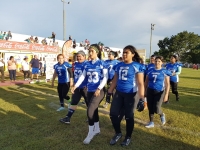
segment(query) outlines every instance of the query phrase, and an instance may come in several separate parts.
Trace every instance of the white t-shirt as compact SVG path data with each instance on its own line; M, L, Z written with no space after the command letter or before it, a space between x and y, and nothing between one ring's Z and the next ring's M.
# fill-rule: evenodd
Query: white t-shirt
M22 62L23 70L24 71L28 71L29 69L29 63L25 61Z

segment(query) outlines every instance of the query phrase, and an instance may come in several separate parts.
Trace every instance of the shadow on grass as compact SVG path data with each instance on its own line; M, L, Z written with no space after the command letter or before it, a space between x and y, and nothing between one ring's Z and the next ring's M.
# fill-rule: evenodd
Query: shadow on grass
M28 84L20 85L20 88L25 88L37 90L44 92L53 94L57 95L57 85L55 84L56 85L52 88L51 89L51 84L49 83L39 83L35 84Z
M25 149L36 150L40 149L47 150L63 150L67 149L72 150L82 149L97 150L116 150L121 149L120 142L114 146L110 146L109 142L114 133L109 117L104 115L108 112L100 109L100 120L101 134L95 137L94 138L90 145L83 145L82 141L83 141L87 134L88 130L88 126L86 122L86 113L85 106L78 105L79 107L74 114L70 125L62 124L58 120L66 115L67 111L56 112L54 107L49 104L54 103L52 98L43 94L39 95L36 93L27 91L23 92L19 89L15 89L11 87L7 87L8 91L4 88L0 88L0 98L6 102L0 110L0 129L1 127L0 142L1 140L0 146L2 150L13 149L17 150L20 149ZM175 140L168 136L169 132L168 130L158 129L160 131L156 132L157 129L147 130L143 128L140 128L141 124L136 122L136 127L132 137L132 141L130 145L126 149L136 149L143 150L150 149L148 150L163 149L161 150L188 149L197 150L199 148L181 141L181 137ZM123 120L122 125L122 130L125 134L125 126ZM160 136L160 132L163 132L164 135ZM172 135L173 134L180 134L173 131ZM59 104L58 99L55 103ZM40 88L35 88L40 91ZM16 108L13 106L17 106Z
M166 108L174 110L178 111L181 111L186 113L190 113L195 115L199 117L200 115L199 107L200 105L200 89L196 89L184 87L180 87L178 88L180 99L181 100L177 101L175 99L175 95L170 92L170 101L169 105L167 105L163 104L163 107L168 107Z
M181 78L189 79L200 80L200 77L191 77L185 76L181 76ZM200 75L200 72L199 73Z
M35 118L31 118L25 115L18 112L12 111L8 111L6 115L1 113L0 114L1 119L0 122L0 126L2 130L1 132L0 139L1 141L0 146L2 150L13 149L17 150L20 149L39 150L37 149L50 150L67 150L65 149L74 150L80 149L99 150L119 150L123 148L120 145L124 137L114 146L110 146L109 143L110 140L114 134L114 130L113 129L109 118L100 114L100 120L101 134L94 137L94 138L89 145L83 145L82 141L83 141L87 134L88 130L88 126L85 121L86 115L86 110L78 109L71 120L71 124L69 125L63 124L58 121L61 115L67 112L57 112L48 107L44 103L45 110L42 109L35 113ZM178 140L174 140L161 136L157 134L153 134L147 130L148 131L144 131L138 128L135 128L130 145L124 149L152 150L159 149L165 150L182 149L187 149L196 150L199 148L182 142ZM122 130L124 136L125 133L125 126L123 121L122 126ZM168 131L162 131L167 134Z

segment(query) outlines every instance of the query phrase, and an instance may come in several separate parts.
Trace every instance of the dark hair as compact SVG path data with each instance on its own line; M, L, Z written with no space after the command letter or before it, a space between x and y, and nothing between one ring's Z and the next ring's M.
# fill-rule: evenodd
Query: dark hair
M98 53L97 56L100 60L101 58L101 52L100 48L98 44L91 44L90 46L92 47L93 46L97 48L98 49Z
M171 55L171 57L175 58L176 62L178 61L178 56L174 55Z
M144 64L144 62L142 58L140 57L139 59L141 64Z
M156 55L155 60L158 59L160 59L163 63L164 60L162 56L157 56Z
M134 53L133 60L134 61L141 63L140 62L140 57L138 53L139 52L137 52L135 47L131 45L126 46L123 50L128 49L130 50L133 55Z
M108 53L113 53L111 54L115 57L114 58L118 57L118 53L112 50Z
M63 56L64 59L64 55L62 54L58 54L57 57L57 61L59 57L62 56Z
M151 55L151 57L157 57L155 55Z
M15 57L12 56L11 55L9 60L10 60Z

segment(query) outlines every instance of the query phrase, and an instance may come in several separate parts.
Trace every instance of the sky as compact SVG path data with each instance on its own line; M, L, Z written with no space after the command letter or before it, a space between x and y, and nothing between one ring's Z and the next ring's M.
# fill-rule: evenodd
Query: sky
M89 40L91 44L101 41L105 46L122 48L130 44L134 46L138 49L146 49L148 57L150 49L150 43L151 23L155 24L155 28L152 32L152 52L160 50L157 45L158 41L176 34L183 31L193 32L196 34L200 35L200 0L120 0L70 0L70 4L65 3L66 25L66 38L67 40L70 34L78 43L87 39ZM59 0L5 0L1 0L0 3L1 9L0 18L1 22L0 27L0 31L10 31L14 33L24 34L43 37L50 37L52 32L56 32L56 39L63 40L63 3Z

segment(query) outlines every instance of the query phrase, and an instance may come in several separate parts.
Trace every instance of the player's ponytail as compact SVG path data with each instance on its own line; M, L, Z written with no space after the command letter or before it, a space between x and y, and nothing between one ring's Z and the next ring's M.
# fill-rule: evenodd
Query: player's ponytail
M111 50L109 53L111 53L114 57L114 58L118 57L118 53L114 51Z
M178 61L178 56L176 55L171 55L171 57L175 58L176 62Z
M128 49L130 50L133 55L134 53L133 59L132 60L140 63L140 57L135 47L131 45L126 46L123 50Z

